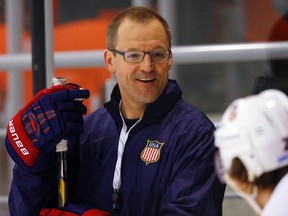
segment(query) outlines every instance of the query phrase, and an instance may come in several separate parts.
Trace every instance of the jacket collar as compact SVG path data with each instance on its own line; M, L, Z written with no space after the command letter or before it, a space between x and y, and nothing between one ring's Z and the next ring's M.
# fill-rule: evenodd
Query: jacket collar
M179 86L175 80L168 80L168 82L164 90L157 100L154 102L148 105L144 113L142 120L139 125L141 125L149 123L163 117L164 116L172 109L177 102L177 101L181 99L182 93L182 92ZM122 126L122 122L121 117L119 111L119 104L121 100L121 96L118 84L116 84L113 89L110 100L106 103L104 105L112 117L116 122L119 128L123 127Z

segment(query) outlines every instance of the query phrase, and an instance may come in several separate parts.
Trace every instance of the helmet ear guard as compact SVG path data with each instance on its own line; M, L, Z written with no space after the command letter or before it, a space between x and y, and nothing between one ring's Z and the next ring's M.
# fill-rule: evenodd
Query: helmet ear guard
M261 164L257 159L256 153L254 147L253 149L252 141L249 134L247 134L247 131L242 128L237 130L236 128L232 127L228 127L220 126L215 133L215 144L218 148L218 164L221 164L221 170L220 175L229 174L232 166L233 159L238 158L242 162L245 167L247 171L248 179L251 183L254 181L256 173L253 171L256 170L259 172L263 172L263 168ZM249 165L253 165L254 168L248 169Z
M215 132L215 145L219 148L220 158L223 168L223 172L228 173L231 167L233 158L238 157L247 169L248 181L253 182L255 178L265 173L282 167L288 165L288 98L284 93L278 90L270 89L263 92L257 95L249 96L245 98L238 99L231 103L223 114L221 121Z

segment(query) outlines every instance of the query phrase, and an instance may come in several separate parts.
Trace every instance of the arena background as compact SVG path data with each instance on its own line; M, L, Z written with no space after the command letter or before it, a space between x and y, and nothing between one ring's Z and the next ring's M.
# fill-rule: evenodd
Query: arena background
M246 96L255 92L256 80L260 76L268 79L273 76L278 76L278 67L273 67L274 62L282 62L280 69L285 71L285 64L288 51L286 41L288 37L288 30L285 18L285 13L288 6L285 0L169 0L112 0L106 1L84 0L52 0L51 4L53 12L51 19L53 23L53 50L57 53L92 51L102 51L105 47L105 33L108 22L120 10L131 5L144 5L159 11L170 22L173 38L173 45L172 50L179 51L179 55L175 55L175 59L179 56L178 62L181 62L181 51L192 47L191 56L191 61L187 60L183 63L176 63L171 73L171 77L177 79L183 90L183 98L206 113L212 119L216 126L224 110L230 102L239 97ZM0 0L0 124L1 128L0 157L0 216L8 216L7 199L11 180L12 164L4 148L5 127L9 118L33 96L33 85L31 67L23 63L23 67L18 66L16 54L24 61L31 53L31 0ZM88 66L78 67L68 66L59 68L55 67L54 73L59 76L65 76L68 81L79 83L82 86L90 89L92 96L86 103L90 112L103 104L107 97L113 79L107 70L101 65L94 67ZM237 196L228 187L223 205L223 216L232 216L254 215L247 204ZM212 48L225 55L221 61L212 54ZM199 51L193 51L193 47L199 49L209 49L202 58ZM282 50L271 42L283 42ZM21 34L13 35L14 29L20 29ZM11 58L8 56L12 56L12 62L9 67L5 65ZM244 53L246 57L240 58L237 52ZM228 49L237 50L229 56ZM285 80L287 75L282 73L280 78ZM260 53L255 52L260 45ZM19 18L13 22L13 16ZM211 57L208 53L211 48ZM198 54L201 58L197 61ZM221 50L223 44L225 49Z

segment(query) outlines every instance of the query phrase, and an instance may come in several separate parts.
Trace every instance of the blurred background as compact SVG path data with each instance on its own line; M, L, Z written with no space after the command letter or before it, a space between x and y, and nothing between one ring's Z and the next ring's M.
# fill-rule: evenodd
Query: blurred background
M133 5L141 5L153 8L165 17L170 24L172 30L173 44L172 50L175 54L175 64L171 72L170 76L178 81L183 91L183 98L206 113L216 125L225 108L236 98L249 95L271 86L277 86L281 89L286 90L288 46L286 42L288 38L288 17L286 13L288 6L288 0L157 0L111 0L107 1L85 0L49 0L52 11L50 18L52 25L52 40L50 48L57 53L71 53L102 51L105 47L105 34L107 26L112 17L124 8ZM0 146L0 216L9 215L7 208L7 202L13 164L8 157L4 147L5 128L10 117L14 115L33 95L33 83L31 67L31 36L32 32L31 19L31 0L0 0L0 125L1 129ZM56 63L52 73L58 76L64 76L68 82L79 83L82 87L89 88L91 92L91 98L85 102L88 107L88 112L92 112L106 101L111 89L111 84L114 80L101 62L91 66L76 66L82 65L79 57L79 62L75 61L69 66L58 67ZM247 204L238 197L228 187L223 206L223 216L254 215ZM3 66L9 60L10 64Z

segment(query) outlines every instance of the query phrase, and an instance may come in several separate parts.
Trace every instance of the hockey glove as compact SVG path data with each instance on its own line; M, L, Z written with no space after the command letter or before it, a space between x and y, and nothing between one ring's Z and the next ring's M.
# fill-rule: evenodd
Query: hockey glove
M81 89L77 84L67 84L54 86L49 89L45 89L41 91L22 109L10 120L7 129L7 134L5 142L7 150L15 163L24 168L34 170L35 164L42 152L51 153L52 150L55 151L55 147L62 138L71 139L83 132L83 116L87 111L86 107L79 101L74 99L80 98L84 99L89 97L89 91ZM44 161L48 164L48 158L41 160Z
M68 204L68 205L63 208L65 209L48 208L50 209L42 209L39 215L40 216L111 216L111 214L107 212L101 210L95 209L88 209L85 207L81 205Z

